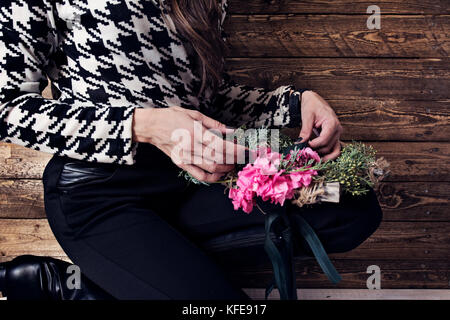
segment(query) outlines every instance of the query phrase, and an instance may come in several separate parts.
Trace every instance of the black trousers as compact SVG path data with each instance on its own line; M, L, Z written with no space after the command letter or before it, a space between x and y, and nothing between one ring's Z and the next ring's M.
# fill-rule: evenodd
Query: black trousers
M45 207L49 223L57 240L70 259L81 268L81 272L110 294L119 299L248 299L247 295L235 284L230 281L225 267L201 248L201 243L218 235L264 224L264 215L255 210L250 214L233 210L231 202L224 193L224 189L221 185L205 186L188 185L178 175L180 170L160 151L148 144L139 144L136 165L96 164L54 155L47 165L43 174ZM323 203L311 207L301 213L316 231L328 253L345 252L357 247L375 231L383 216L375 194L372 189L368 196L358 197L344 196L339 204ZM252 249L262 259L268 259L261 245ZM236 260L249 263L247 255L242 255Z

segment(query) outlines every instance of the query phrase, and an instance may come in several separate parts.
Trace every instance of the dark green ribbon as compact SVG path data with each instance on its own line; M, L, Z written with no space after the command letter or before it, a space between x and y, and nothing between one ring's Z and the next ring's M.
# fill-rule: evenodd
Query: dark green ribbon
M275 212L267 213L265 221L265 239L264 248L272 263L274 276L271 284L266 288L265 295L265 300L276 285L279 291L281 300L297 300L297 296L293 247L294 234L292 228L296 228L309 245L319 265L331 282L338 283L341 279L341 277L331 262L314 230L300 214L293 213L288 215L285 211L274 210ZM278 238L277 245L273 240L271 236L272 228ZM280 230L275 231L276 227Z
M295 274L292 247L292 234L287 217L283 214L275 213L270 213L266 215L265 224L265 235L266 233L264 247L273 265L274 281L280 293L280 298L283 300L288 300L297 299L295 280ZM279 239L281 243L277 246L272 239L271 234L271 229L275 226L274 222L278 220L285 225L285 229L280 234ZM274 283L266 289L266 299L274 287Z

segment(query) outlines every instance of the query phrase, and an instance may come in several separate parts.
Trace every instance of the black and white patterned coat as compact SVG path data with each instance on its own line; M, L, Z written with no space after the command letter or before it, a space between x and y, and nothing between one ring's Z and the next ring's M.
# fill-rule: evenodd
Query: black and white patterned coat
M144 108L178 106L197 109L229 125L236 126L244 124L250 127L266 125L274 127L291 126L300 122L300 110L290 110L288 95L294 85L282 86L272 90L236 84L226 72L218 93L212 96L208 90L202 98L195 97L200 85L200 79L194 72L194 61L192 52L175 30L172 21L165 10L160 8L158 0L0 0L0 140L17 144L37 150L87 161L130 165L134 163L138 143L132 141L132 116L135 108ZM53 100L42 98L41 93L50 78L61 95ZM220 0L223 12L220 23L222 27L227 7L227 0ZM165 23L164 15L169 23Z

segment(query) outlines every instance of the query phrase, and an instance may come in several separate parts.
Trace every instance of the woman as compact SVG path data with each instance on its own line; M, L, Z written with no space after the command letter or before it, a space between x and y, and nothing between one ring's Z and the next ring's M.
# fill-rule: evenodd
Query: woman
M227 6L226 0L164 0L88 0L70 1L32 0L28 1L2 0L0 15L0 139L54 154L43 174L46 214L55 237L67 254L86 276L112 297L120 299L248 299L247 295L227 278L226 271L198 246L202 241L236 230L264 224L264 215L235 212L222 187L188 186L178 175L181 167L201 181L214 182L233 168L233 164L221 164L205 157L198 162L173 163L170 157L177 143L170 139L174 130L183 129L193 132L194 121L201 121L202 130L213 129L226 133L228 127L248 126L293 127L303 124L300 136L326 160L336 158L340 152L341 126L333 110L319 95L309 90L296 90L295 85L285 85L272 90L235 84L224 70L225 35L222 28ZM343 252L355 248L374 232L381 220L381 211L373 191L366 197L354 199L345 196L339 205L321 204L301 214L316 230L328 252ZM52 81L56 100L44 99L40 94L49 77ZM299 95L300 108L289 107L289 94ZM313 127L322 129L319 137L309 141ZM188 145L183 154L193 156Z

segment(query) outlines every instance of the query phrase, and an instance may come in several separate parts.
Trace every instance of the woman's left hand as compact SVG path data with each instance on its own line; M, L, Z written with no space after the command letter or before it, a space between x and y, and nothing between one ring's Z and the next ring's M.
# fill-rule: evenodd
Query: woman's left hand
M301 131L299 136L302 138L301 142L308 141L312 134L313 128L321 128L320 135L309 142L309 146L317 151L324 161L336 159L340 155L341 149L340 137L343 131L343 129L334 111L326 101L318 94L312 91L304 91L301 96L301 106L302 126Z

